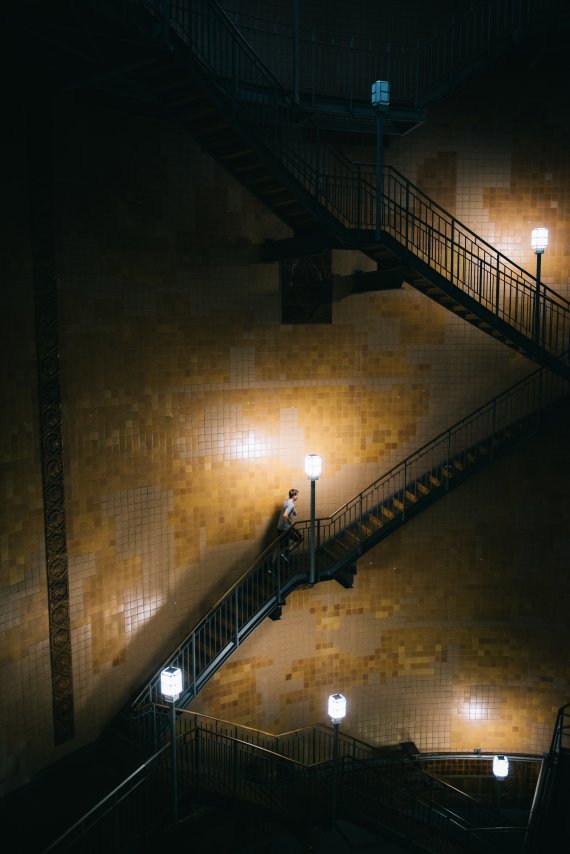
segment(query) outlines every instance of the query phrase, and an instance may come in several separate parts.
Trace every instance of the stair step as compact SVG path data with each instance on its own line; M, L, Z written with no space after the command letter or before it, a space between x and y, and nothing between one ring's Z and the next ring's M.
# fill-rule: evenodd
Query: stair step
M347 543L348 547L354 547L359 546L362 540L362 537L358 537L356 533L352 530L348 529L344 531L342 536Z
M377 526L373 525L367 525L365 519L361 523L357 523L355 527L357 539L359 536L359 541L365 539L372 534Z
M351 549L346 547L338 540L333 540L335 541L330 541L323 546L322 548L325 553L329 555L335 560L339 558L344 558L350 553Z

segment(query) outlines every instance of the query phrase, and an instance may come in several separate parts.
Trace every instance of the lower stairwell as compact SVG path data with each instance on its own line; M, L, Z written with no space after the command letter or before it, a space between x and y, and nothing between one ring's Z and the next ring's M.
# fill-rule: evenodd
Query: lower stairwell
M433 758L430 771L422 763L431 757L420 753L409 743L376 748L322 724L277 736L185 711L177 713L174 732L168 725L170 709L152 704L144 710L140 722L150 740L155 739L157 750L119 786L44 850L48 852L118 850L131 851L152 850L160 842L192 839L194 844L212 838L215 827L206 827L231 813L242 813L264 828L285 828L305 844L317 827L326 832L343 822L367 830L371 838L391 845L390 851L432 852L438 854L490 854L498 852L520 853L543 757L519 757L520 782L515 788L518 808L515 821L494 803L461 790L444 779L442 762L448 775L477 761L476 780L483 774L491 779L491 756L468 757L452 754ZM200 838L194 829L205 822L205 835Z

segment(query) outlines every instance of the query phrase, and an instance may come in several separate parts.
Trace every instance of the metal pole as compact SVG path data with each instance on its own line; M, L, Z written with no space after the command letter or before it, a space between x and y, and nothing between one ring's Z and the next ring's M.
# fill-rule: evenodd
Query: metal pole
M540 288L541 266L541 261L542 253L537 252L537 269L536 274L535 297L535 309L534 332L534 339L536 343L539 343L540 319Z
M336 816L337 788L337 770L338 758L339 736L339 723L334 721L333 740L333 760L332 775L331 798L331 824L334 824Z
M174 699L171 703L171 754L172 776L172 781L173 819L175 825L178 821L178 796L177 773L177 756L176 733L176 703Z
M311 491L310 524L309 539L310 561L310 567L309 584L314 585L316 581L315 554L315 498L316 482L313 478L311 481Z
M293 49L293 64L294 86L294 99L297 104L299 103L299 70L300 54L299 13L299 0L293 0L294 37Z
M382 170L383 148L383 119L382 110L377 107L376 112L377 119L376 126L376 207L376 212L375 235L376 240L379 241L381 228L382 214L383 178Z

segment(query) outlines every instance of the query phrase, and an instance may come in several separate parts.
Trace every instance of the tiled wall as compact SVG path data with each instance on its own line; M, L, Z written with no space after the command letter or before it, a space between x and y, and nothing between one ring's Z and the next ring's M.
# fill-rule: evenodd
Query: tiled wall
M191 707L196 711L277 733L318 721L327 724L328 694L341 691L347 697L347 716L342 729L356 737L379 744L413 741L420 751L544 752L548 749L558 708L568 701L567 643L568 562L568 506L563 478L551 478L549 471L566 469L564 433L557 426L471 479L360 559L353 588L346 591L334 582L297 592L288 599L280 622L266 621L232 657L229 663L208 683ZM565 424L570 413L567 406L561 418Z
M190 138L169 125L65 102L53 115L55 227L60 295L60 359L76 737L54 749L46 607L31 272L27 231L15 225L26 220L25 151L16 136L11 149L13 177L6 185L18 217L7 234L11 255L2 313L8 371L2 419L2 675L0 760L3 792L15 788L48 763L91 740L274 535L276 514L289 486L300 488L299 515L309 516L309 487L302 470L305 453L321 453L325 469L317 487L317 515L329 514L387 468L533 368L530 363L405 286L398 291L348 296L335 301L331 326L280 326L279 267L258 261L262 241L287 236L286 228L232 181ZM361 561L353 591L332 583L293 595L280 622L263 624L198 697L195 709L279 731L323 720L327 693L341 689L350 699L348 728L371 741L414 740L420 749L545 750L558 706L567 700L564 603L568 546L564 480L556 478L564 443L555 431L546 449L523 450L418 518ZM495 108L496 128L475 138L470 123L442 109L423 130L387 147L387 159L472 227L524 265L534 263L526 244L531 215L517 216L531 197L552 231L552 248L544 260L545 280L568 287L567 222L569 183L552 147L542 147L536 167L529 126L515 147ZM366 267L366 258L335 252L332 271L339 278ZM557 197L539 192L548 173ZM472 101L458 99L469 119Z

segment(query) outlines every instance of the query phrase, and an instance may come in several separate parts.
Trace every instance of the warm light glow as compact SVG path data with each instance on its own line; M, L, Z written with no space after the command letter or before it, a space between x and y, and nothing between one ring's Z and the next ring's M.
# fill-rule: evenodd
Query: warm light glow
M182 674L181 669L171 666L161 671L161 691L165 698L171 702L175 702L182 691Z
M269 456L269 443L261 438L252 429L239 435L229 443L229 448L224 448L224 458L234 460L250 460Z
M373 83L371 89L371 102L373 107L388 107L390 102L390 83L387 81L382 81L378 80Z
M328 713L333 723L340 723L344 718L346 714L346 699L342 694L338 693L329 696L328 703Z
M548 244L548 228L544 227L539 227L532 230L531 237L531 246L537 255L544 252Z
M499 779L503 779L508 776L509 770L509 762L507 757L503 755L495 755L493 761L493 772L495 776Z
M322 461L320 456L316 454L310 454L305 457L305 473L310 480L316 480L320 477L322 469Z
M483 720L488 718L488 709L486 704L480 701L475 700L471 700L465 704L464 711L468 720Z

